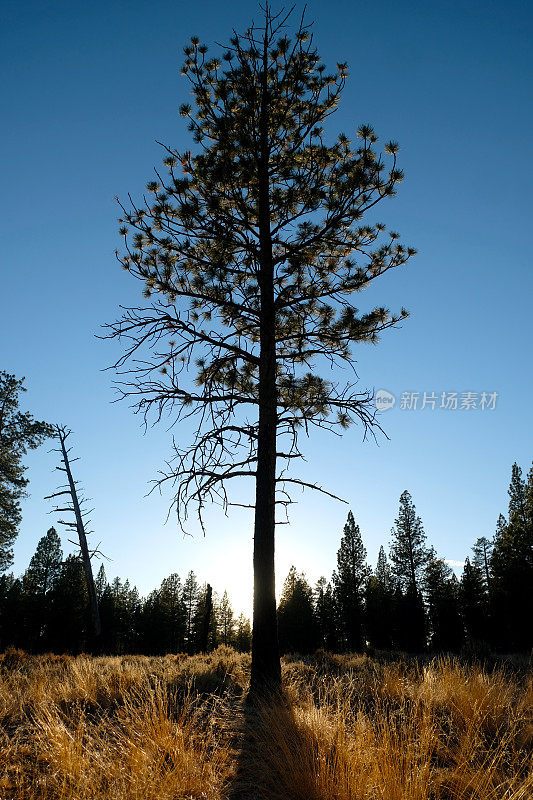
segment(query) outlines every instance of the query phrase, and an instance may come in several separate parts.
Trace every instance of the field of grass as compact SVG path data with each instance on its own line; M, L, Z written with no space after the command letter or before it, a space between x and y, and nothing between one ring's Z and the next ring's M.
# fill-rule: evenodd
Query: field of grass
M103 800L241 800L467 800L520 800L533 797L533 671L526 666L486 669L445 660L427 662L374 660L364 656L333 656L321 652L311 659L284 658L283 668L285 694L275 705L246 706L244 699L249 671L249 657L221 647L208 656L120 657L27 656L15 650L0 657L0 797L12 800Z

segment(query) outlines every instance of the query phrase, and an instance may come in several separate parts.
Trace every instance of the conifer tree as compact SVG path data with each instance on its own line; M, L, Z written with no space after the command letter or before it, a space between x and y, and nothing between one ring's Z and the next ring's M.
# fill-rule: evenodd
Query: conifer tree
M404 590L410 587L418 594L422 591L424 575L424 571L431 557L430 551L426 546L426 537L420 517L416 515L416 509L409 492L405 489L400 498L399 514L391 531L392 539L390 550L390 557L392 564L392 574L397 579Z
M426 647L425 611L422 593L425 570L432 556L432 551L426 545L426 537L420 517L416 515L416 510L409 492L405 489L400 498L399 513L391 532L392 538L390 549L391 570L400 591L396 598L397 622L397 636L400 647L412 652L420 652Z
M193 644L197 651L204 652L208 652L216 648L219 643L219 602L217 593L214 592L210 584L205 584L199 590L197 603L193 621L194 639Z
M42 599L54 588L60 573L63 556L60 539L55 528L51 527L47 531L46 535L39 540L35 553L32 557L25 575L26 581L30 584L34 593Z
M478 566L477 562L471 563L467 557L464 567L460 583L459 597L460 601L460 609L467 640L470 644L476 644L488 641L489 621L489 607L483 567Z
M39 540L37 547L23 578L23 597L25 621L25 626L27 633L27 647L31 649L37 649L44 643L46 632L46 627L50 611L51 598L60 575L63 556L60 539L54 527L47 531L46 535Z
M337 610L335 600L335 595L331 583L327 582L325 578L321 577L318 581L314 591L315 611L319 632L321 646L330 651L337 651L339 644Z
M177 573L173 573L163 580L159 588L150 593L135 615L137 619L136 626L139 632L140 647L144 653L152 655L183 651L187 644L187 609L184 596L184 588Z
M531 622L533 614L533 519L529 513L529 477L527 483L522 477L522 471L515 462L512 468L511 482L509 488L509 502L508 521L500 517L494 539L494 545L491 557L492 583L491 597L496 630L500 636L499 647L506 650L529 650L533 645L533 632Z
M512 540L509 535L508 524L506 517L500 513L496 525L496 529L491 543L489 567L488 571L492 579L489 587L489 599L495 619L495 629L493 633L497 636L493 640L496 645L503 644L505 638L504 633L508 627L507 618L509 613L507 589L508 573L512 560L512 554L514 550Z
M204 653L209 651L210 647L216 639L216 632L213 640L213 627L216 626L216 615L214 614L213 597L213 593L211 585L207 583L205 589L200 595L195 614L195 626L197 647L200 652Z
M398 582L394 581L392 601L391 627L392 631L392 646L394 650L418 651L423 650L425 642L425 609L418 604L414 608L416 618L417 612L422 615L421 624L423 635L420 635L417 624L417 642L412 642L409 635L411 620L408 612L406 608L406 599Z
M292 38L287 35L290 14L274 15L267 5L262 27L253 25L242 35L235 34L222 58L210 56L195 36L186 49L182 73L190 80L194 103L181 106L196 145L194 153L166 147L166 176L158 172L147 188L153 199L122 206L124 249L118 257L124 268L143 283L148 305L127 310L108 332L127 341L125 354L115 366L129 373L123 384L124 393L136 395L140 413L196 418L198 424L192 446L181 449L162 480L178 486L174 504L181 519L194 502L200 515L206 502L217 499L226 507L229 481L246 476L255 481L254 562L254 610L251 689L281 684L276 629L274 542L276 503L290 503L290 486L321 488L282 469L300 456L299 433L313 426L330 429L359 421L366 432L375 425L371 393L335 383L320 369L330 363L351 368L353 343L377 341L379 334L406 316L405 310L392 314L381 306L361 312L350 299L392 268L405 264L414 251L399 244L397 233L386 234L384 225L374 221L374 205L393 195L403 173L397 168L397 144L389 141L382 156L376 148L377 137L370 125L359 126L354 143L345 133L328 145L324 125L338 104L349 71L343 62L330 74L319 60L308 25L302 21Z
M237 620L235 639L235 647L240 652L249 652L251 648L252 636L250 621L241 613Z
M481 572L486 590L489 591L490 587L490 565L493 546L493 542L483 536L477 539L473 547L473 565ZM502 515L498 525L505 526L505 520Z
M156 589L151 591L143 602L139 620L139 634L140 652L146 655L157 655L165 653L164 645L165 627L164 615L161 607L160 598L160 592Z
M225 589L218 610L218 622L220 634L219 637L220 644L231 645L234 643L235 626L234 615L228 595L227 591Z
M162 581L159 591L159 607L163 622L164 638L163 648L166 653L176 653L182 651L187 637L192 634L192 620L197 600L197 587L195 575L191 571L183 587L178 573L173 573Z
M440 652L457 652L461 647L463 640L463 633L462 622L459 611L459 589L456 577L450 567L440 558L433 557L426 566L425 577L430 628L430 646L433 651Z
M383 546L381 546L379 552L376 568L368 580L365 591L365 622L366 636L370 644L379 649L388 649L392 648L393 626L393 584L390 567Z
M293 565L285 581L278 609L279 640L282 652L309 653L316 649L318 636L318 628L314 612L312 590L303 573L298 573Z
M26 643L23 639L25 628L23 617L23 590L22 581L14 577L12 573L0 575L0 649L3 650L10 645L19 647L23 647Z
M353 513L349 511L337 555L337 568L333 575L333 583L335 591L335 597L339 618L339 625L344 647L349 650L361 650L364 645L363 617L364 613L364 592L367 580L372 572L366 562L366 550L362 541L359 526L355 524Z
M103 564L101 564L98 571L95 581L95 588L98 601L99 603L105 590L108 584L105 569Z
M127 578L121 587L121 591L117 599L117 603L119 610L119 645L122 650L118 649L114 652L120 652L133 653L138 652L138 625L141 609L141 603L138 591L135 586L131 586L130 582ZM183 639L183 625L179 631L173 630L173 639L171 644L174 648L176 642Z
M522 470L516 462L512 465L511 482L508 490L509 500L509 507L508 512L509 522L521 526L525 526L527 522L526 483L522 477Z
M393 583L391 569L383 546L380 546L376 567L374 575L384 590L391 590Z
M193 654L195 647L195 642L197 638L195 634L195 615L199 599L199 588L196 576L191 569L188 574L183 586L182 599L185 611L185 640L188 652Z
M87 650L87 645L89 641L89 599L83 566L79 558L69 554L63 563L52 597L49 628L48 634L51 648L54 652L64 652L75 654Z
M117 631L117 608L116 610L117 600L116 598L118 577L112 584L106 582L101 591L95 587L98 600L99 613L102 624L102 633L100 643L100 648L102 653L113 654L117 651L118 640Z
M24 497L28 480L25 476L25 468L22 461L28 450L37 448L45 438L53 435L53 428L47 423L35 420L30 413L19 411L19 394L26 391L24 384L24 378L20 379L4 371L0 371L0 572L4 571L12 564L13 558L12 546L17 535L21 517L20 500Z

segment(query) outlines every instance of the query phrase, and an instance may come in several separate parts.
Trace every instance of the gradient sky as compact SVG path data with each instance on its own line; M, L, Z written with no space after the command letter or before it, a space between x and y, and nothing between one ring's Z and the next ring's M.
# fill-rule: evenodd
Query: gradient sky
M398 397L396 406L381 417L389 439L362 443L360 430L352 427L341 440L319 433L303 445L308 459L300 473L345 496L359 524L373 564L380 544L387 544L402 490L409 488L430 540L444 558L462 562L477 536L492 535L498 514L506 509L511 462L516 460L527 469L533 457L531 344L532 280L531 257L532 5L526 2L327 2L308 2L320 54L328 65L347 60L351 74L331 128L350 135L361 122L372 122L382 142L392 138L401 142L400 163L407 176L397 195L375 214L420 251L407 267L384 276L360 302L362 310L375 303L397 309L404 304L413 314L400 329L387 331L378 347L360 346L356 352L361 388L386 389ZM71 1L4 4L1 37L3 127L1 223L0 368L27 378L22 406L41 418L70 425L77 456L76 472L92 500L94 539L112 560L106 567L108 576L129 577L144 595L173 570L184 576L190 568L221 592L227 588L237 610L251 610L251 514L237 509L226 519L219 509L209 510L207 537L191 526L192 536L182 537L173 518L165 525L169 495L144 497L150 482L170 452L170 435L163 424L145 433L125 402L113 404L112 374L103 370L120 352L115 345L95 338L101 325L116 318L118 306L139 303L141 287L115 263L113 252L120 245L114 196L139 195L163 157L155 139L185 150L191 142L176 108L189 97L187 84L179 75L182 47L193 33L208 43L227 41L234 27L241 31L257 13L256 3ZM290 512L291 526L279 526L277 544L278 589L292 562L312 580L331 574L348 507L306 492ZM53 518L43 497L56 486L55 459L45 446L27 456L30 495L15 550L15 573L21 573ZM401 392L498 392L495 410L406 410L398 407Z

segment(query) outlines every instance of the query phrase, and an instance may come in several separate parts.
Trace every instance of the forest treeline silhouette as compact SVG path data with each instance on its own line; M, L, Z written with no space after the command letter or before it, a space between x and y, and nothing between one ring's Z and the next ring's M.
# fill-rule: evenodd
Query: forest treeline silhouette
M513 464L510 486L508 516L500 515L493 538L480 537L474 544L471 558L466 559L460 580L429 543L409 492L401 495L398 515L392 529L388 556L381 546L375 569L370 568L359 527L350 511L337 553L337 566L329 582L322 576L313 589L304 575L292 566L284 584L277 614L281 652L309 653L319 648L341 652L372 650L397 650L409 652L520 652L533 647L533 467L525 480L519 465ZM175 572L144 599L128 580L107 580L103 564L97 574L96 585L103 631L99 643L94 642L86 581L80 558L71 554L63 558L60 537L52 527L40 541L27 569L20 578L8 573L0 576L0 647L16 646L32 652L76 653L95 650L111 654L135 653L157 655L173 652L194 653L211 650L224 643L244 652L251 648L251 626L243 614L236 618L227 593L213 597L210 584L201 585L191 570L183 582Z

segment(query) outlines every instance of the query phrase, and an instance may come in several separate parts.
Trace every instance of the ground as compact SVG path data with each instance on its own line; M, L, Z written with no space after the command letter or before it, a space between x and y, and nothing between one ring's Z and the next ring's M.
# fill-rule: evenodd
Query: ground
M524 660L483 665L446 659L418 660L386 656L334 655L320 652L311 658L286 657L283 662L284 695L276 703L248 705L244 702L250 666L249 657L225 647L205 656L168 655L164 657L29 656L13 650L0 657L0 799L24 800L227 800L253 798L260 800L485 800L526 800L533 797L533 667Z

